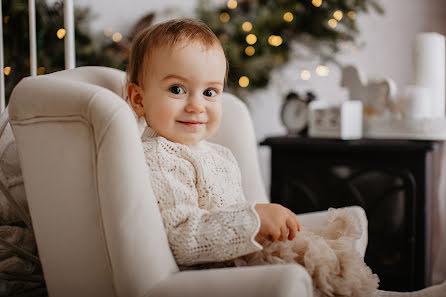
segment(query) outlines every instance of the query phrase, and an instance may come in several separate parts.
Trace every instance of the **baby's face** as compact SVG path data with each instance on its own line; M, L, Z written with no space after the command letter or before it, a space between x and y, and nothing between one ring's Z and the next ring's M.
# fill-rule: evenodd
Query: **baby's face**
M160 135L171 141L188 145L194 144L212 135L218 128L222 113L221 98L223 90L226 70L226 60L222 49L217 45L207 49L197 42L185 44L181 44L171 49L163 48L155 50L147 64L147 68L143 84L143 106L147 123Z

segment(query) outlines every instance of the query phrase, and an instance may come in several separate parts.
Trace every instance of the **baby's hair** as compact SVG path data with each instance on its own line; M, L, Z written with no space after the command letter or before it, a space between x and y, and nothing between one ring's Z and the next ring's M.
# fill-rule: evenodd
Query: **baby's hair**
M129 63L127 67L127 79L126 86L130 83L140 84L144 78L144 71L147 62L155 50L163 46L172 47L180 43L195 41L200 42L207 50L217 44L221 47L223 52L224 51L218 38L206 24L200 20L196 19L174 19L168 21L150 26L138 33L132 42L130 52ZM228 71L228 63L226 58L226 68L225 83Z

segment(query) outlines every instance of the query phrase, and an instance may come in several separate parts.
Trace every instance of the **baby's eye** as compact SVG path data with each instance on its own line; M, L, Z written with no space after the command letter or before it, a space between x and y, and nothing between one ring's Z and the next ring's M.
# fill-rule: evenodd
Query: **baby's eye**
M212 97L217 95L216 91L211 89L208 89L204 91L203 94L208 97Z
M178 86L173 86L168 90L174 94L184 94L185 92L183 88Z

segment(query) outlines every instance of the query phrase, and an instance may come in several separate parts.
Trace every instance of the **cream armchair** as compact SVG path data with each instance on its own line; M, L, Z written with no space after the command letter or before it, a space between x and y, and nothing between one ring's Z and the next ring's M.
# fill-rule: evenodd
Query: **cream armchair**
M171 253L156 202L151 187L140 140L140 132L132 111L123 99L125 73L117 70L100 67L81 67L47 75L25 78L14 89L9 106L10 121L14 134L20 159L32 222L48 291L51 297L106 296L136 297L151 296L312 296L312 282L306 270L298 264L216 269L180 272ZM246 197L249 201L268 202L261 180L257 159L255 138L249 114L244 104L232 95L225 94L223 100L224 112L222 126L212 140L230 148L240 164ZM351 208L361 216L364 234L357 244L356 249L364 254L367 242L367 221L361 208ZM302 225L322 224L325 212L299 216Z

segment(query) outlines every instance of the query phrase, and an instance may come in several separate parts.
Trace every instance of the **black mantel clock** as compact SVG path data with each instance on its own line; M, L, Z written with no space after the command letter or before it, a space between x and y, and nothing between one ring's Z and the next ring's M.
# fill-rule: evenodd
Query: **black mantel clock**
M307 92L306 98L302 98L298 93L294 92L288 93L282 106L281 113L281 119L288 132L289 135L306 135L308 128L308 104L315 99L315 95L311 92Z

